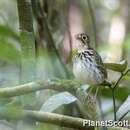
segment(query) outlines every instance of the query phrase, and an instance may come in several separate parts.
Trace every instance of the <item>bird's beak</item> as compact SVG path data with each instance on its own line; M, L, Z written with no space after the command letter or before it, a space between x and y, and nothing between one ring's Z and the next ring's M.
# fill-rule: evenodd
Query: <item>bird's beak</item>
M80 34L76 34L76 35L73 36L78 40L81 38Z

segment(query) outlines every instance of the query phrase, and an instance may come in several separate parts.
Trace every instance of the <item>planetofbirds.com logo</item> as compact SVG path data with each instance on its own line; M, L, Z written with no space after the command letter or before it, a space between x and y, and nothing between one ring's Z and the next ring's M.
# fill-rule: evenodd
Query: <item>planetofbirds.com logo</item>
M99 121L95 120L97 121L88 120L84 120L83 123L84 128L86 126L99 127L124 127L122 126L126 127L130 126L130 122L127 120L119 121L107 120L103 121Z

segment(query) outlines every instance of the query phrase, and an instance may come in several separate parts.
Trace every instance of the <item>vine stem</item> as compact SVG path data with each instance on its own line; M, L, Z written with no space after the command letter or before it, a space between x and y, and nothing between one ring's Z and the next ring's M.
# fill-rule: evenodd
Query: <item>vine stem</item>
M109 86L110 90L111 88L112 94L113 103L114 115L114 121L118 120L116 118L116 107L115 94L116 89L118 85L124 76L126 76L130 71L130 69L128 69L125 73L121 72L121 74L117 81L114 85Z
M114 114L114 121L116 121L116 106L115 95L115 91L116 90L112 89L112 94L113 102Z

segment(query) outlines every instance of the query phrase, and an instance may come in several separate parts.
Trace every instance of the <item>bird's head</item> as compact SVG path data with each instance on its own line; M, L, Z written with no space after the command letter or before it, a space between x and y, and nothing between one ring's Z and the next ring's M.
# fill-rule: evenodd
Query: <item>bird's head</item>
M81 47L85 48L83 47L88 48L91 46L89 46L90 40L88 34L84 33L78 33L80 34L76 34L75 37L75 38L77 42L77 44L76 42L77 46L83 48Z

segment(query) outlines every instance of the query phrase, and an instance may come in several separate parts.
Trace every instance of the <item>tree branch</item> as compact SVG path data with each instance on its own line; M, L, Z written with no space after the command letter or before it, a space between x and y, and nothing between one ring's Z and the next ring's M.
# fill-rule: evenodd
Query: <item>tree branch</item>
M68 80L61 80L55 79L57 80L50 80L44 81L46 80L40 81L32 82L21 85L16 86L12 87L8 87L2 88L0 90L0 97L10 97L22 95L34 92L39 90L46 89L50 89L58 91L68 91L73 93L76 92L77 87L80 87L80 84L74 81Z
M88 120L81 118L74 117L63 115L53 113L45 112L36 111L28 110L21 110L16 108L16 110L17 111L13 111L13 113L12 112L13 109L14 110L14 108L10 109L12 108L7 107L5 111L0 111L0 117L3 118L15 120L28 119L29 119L33 120L37 122L50 123L56 125L62 126L70 128L76 128L82 130L92 130L95 128L86 123L85 126L83 125L84 121L87 122ZM125 128L121 128L117 127L115 128L109 127L108 130L129 130ZM15 114L14 115L13 117L11 114L8 113L10 113Z
M25 113L25 117L28 117L37 121L42 122L51 123L57 125L71 128L75 128L87 130L93 130L93 127L87 126L89 125L83 126L83 122L85 119L74 117L68 116L57 114L45 112L39 112L35 111L25 110L24 113Z

